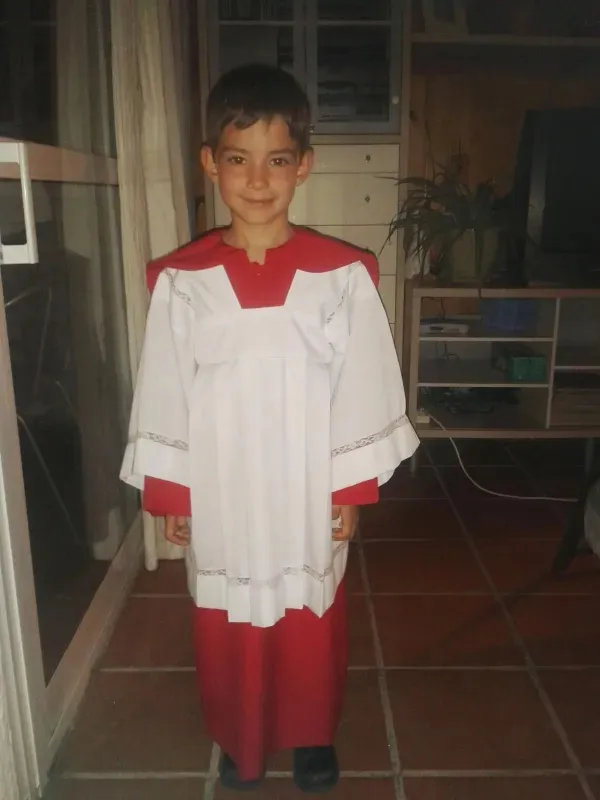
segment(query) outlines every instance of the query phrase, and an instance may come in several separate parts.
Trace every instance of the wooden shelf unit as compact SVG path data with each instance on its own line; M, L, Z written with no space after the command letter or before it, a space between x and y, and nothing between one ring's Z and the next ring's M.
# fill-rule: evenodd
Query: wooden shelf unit
M416 278L407 284L405 315L408 335L405 340L404 369L407 385L407 402L409 416L421 438L600 438L600 407L597 420L569 426L553 423L553 413L557 376L588 373L600 376L600 340L594 328L600 318L600 289L529 288L525 289L485 288L481 291L472 287L424 285ZM480 300L531 300L540 323L525 331L509 331L487 330L476 314L456 314L446 311L446 318L455 320L458 316L469 322L469 333L464 336L439 332L434 335L421 332L421 322L432 315L423 313L423 301L444 301L444 308L452 303L479 305ZM546 358L546 376L542 381L511 382L505 374L492 366L490 356L492 345L498 342L524 343ZM518 404L498 403L492 412L453 413L442 403L419 399L424 389L463 389L518 390ZM576 302L597 303L597 314L589 315L589 306L581 308L582 314L593 326L579 341L574 341L569 320L561 330L561 304L569 303L571 313L577 312ZM418 423L420 405L433 417L429 424Z

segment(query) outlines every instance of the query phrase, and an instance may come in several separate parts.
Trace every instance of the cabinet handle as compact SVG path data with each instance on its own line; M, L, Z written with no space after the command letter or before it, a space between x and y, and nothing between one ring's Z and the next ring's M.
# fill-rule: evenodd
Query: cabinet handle
M371 156L372 155L368 154L365 156L365 160L368 162L372 161L371 160Z
M366 203L369 203L371 199L370 196L371 195L367 195L366 197L365 195L365 199L364 197Z

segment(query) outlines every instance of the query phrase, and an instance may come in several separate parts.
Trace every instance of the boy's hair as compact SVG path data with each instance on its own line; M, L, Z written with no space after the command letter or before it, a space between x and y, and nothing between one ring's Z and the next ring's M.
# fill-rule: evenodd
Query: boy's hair
M223 131L230 123L241 129L249 128L258 121L270 122L276 116L283 118L289 129L291 139L297 144L302 155L310 148L310 105L306 94L292 75L279 68L258 63L245 65L232 69L221 77L210 92L207 104L207 145L215 152Z

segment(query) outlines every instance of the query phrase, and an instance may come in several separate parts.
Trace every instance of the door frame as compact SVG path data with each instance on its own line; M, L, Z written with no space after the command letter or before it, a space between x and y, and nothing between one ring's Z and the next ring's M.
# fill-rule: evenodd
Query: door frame
M44 788L51 764L81 702L94 665L107 641L142 562L143 538L141 513L133 522L51 680L45 684L22 468L17 417L7 333L3 288L0 280L0 478L0 657L5 679L19 790L24 798L36 798ZM25 217L28 213L27 198L32 182L38 181L118 187L117 160L112 158L29 142L19 142L21 161L1 162L2 144L9 143L11 153L17 140L0 137L0 179L22 181ZM35 242L29 242L32 263L37 260ZM108 232L113 248L120 244L112 230ZM113 217L118 220L118 210L112 207ZM23 256L24 247L15 254Z

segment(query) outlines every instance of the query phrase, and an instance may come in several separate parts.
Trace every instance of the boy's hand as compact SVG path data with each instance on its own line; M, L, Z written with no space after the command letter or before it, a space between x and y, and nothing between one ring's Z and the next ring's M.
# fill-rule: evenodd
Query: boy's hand
M168 515L165 518L165 528L164 533L166 540L173 544L184 547L189 545L191 537L187 517Z
M353 539L357 530L359 515L359 510L357 506L347 505L342 506L333 506L332 511L332 520L340 519L340 527L333 530L333 537L334 541L349 541Z

